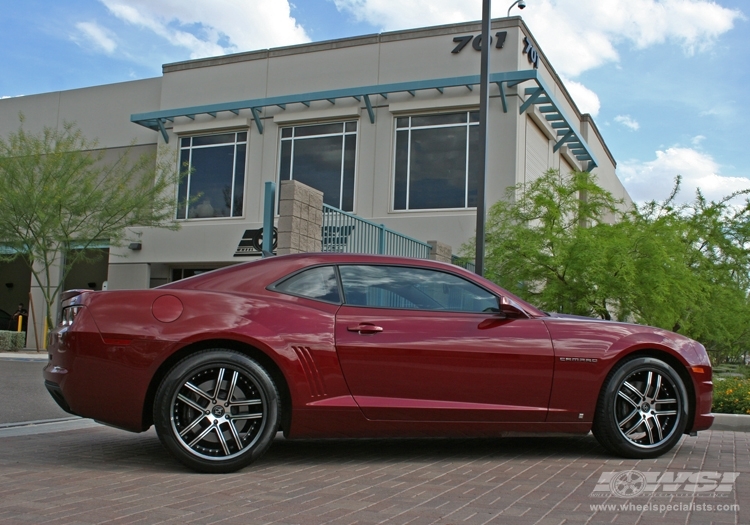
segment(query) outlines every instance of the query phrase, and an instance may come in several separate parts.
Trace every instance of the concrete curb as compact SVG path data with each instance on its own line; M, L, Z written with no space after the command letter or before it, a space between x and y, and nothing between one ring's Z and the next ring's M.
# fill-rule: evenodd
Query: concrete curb
M40 353L36 352L2 352L0 355L0 360L28 361L42 361L46 362L48 359L48 354L45 352Z
M17 437L41 434L61 432L72 430L86 429L98 427L102 428L102 425L92 420L76 417L72 418L63 418L56 420L49 420L25 422L15 423L10 426L6 426L0 429L0 439L8 437Z
M732 414L726 414L714 413L715 418L710 430L719 431L750 432L750 415Z

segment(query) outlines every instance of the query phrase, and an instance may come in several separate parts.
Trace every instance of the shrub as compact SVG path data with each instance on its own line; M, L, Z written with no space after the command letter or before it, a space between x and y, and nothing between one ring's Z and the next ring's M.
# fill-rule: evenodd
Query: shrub
M713 402L713 412L719 413L740 414L750 414L750 379L734 378L721 379L714 382Z
M26 333L24 332L4 331L0 331L0 352L16 351L24 348L25 343Z

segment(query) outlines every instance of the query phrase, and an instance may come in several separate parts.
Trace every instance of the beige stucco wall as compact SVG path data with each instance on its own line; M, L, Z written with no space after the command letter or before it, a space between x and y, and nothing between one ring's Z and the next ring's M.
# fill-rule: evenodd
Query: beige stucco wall
M352 98L312 102L310 107L293 103L285 109L273 106L261 110L264 132L260 135L249 110L217 113L216 117L197 115L194 120L183 116L166 123L170 143L166 143L160 133L129 122L132 114L327 90L479 74L480 54L469 45L455 55L453 37L480 34L480 23L467 23L281 48L165 65L163 77L76 90L0 100L0 135L16 129L19 110L26 115L28 129L37 130L44 126L60 126L63 120L75 121L89 138L97 137L101 148L121 148L132 142L157 151L161 157L176 159L179 136L230 129L249 131L243 217L182 221L179 232L144 228L131 231L143 245L140 251L114 247L110 253L109 288L139 288L166 281L170 267L216 267L245 260L233 256L244 231L261 227L264 182L278 182L279 128L290 124L352 119L358 122L354 213L421 240L436 239L451 246L454 253L475 233L475 209L398 211L392 210L395 116L479 109L478 85L471 91L463 86L448 88L442 94L435 90L372 96L376 123L371 123L363 103ZM552 151L558 135L535 106L519 116L525 88L535 84L529 82L506 89L508 112L503 112L498 87L491 84L487 193L488 206L504 197L506 188L526 179L526 142L530 125L537 125L548 139L547 167L586 169L566 149ZM600 165L595 171L602 186L629 203L629 198L616 174L614 160L589 117L582 116L520 17L494 20L492 33L508 31L503 49L491 48L491 72L508 72L533 68L522 50L527 36L540 52L539 71L565 114L588 143Z

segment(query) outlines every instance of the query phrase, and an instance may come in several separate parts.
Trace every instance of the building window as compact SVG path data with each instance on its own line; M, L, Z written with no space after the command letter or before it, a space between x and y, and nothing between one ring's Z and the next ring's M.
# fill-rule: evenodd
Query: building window
M478 179L478 133L479 112L473 111L447 114L401 117L396 118L396 139L394 201L394 210L408 210L462 208L476 207Z
M342 122L289 127L281 129L280 164L280 180L295 180L323 192L325 204L347 211L353 211L357 126L357 121Z
M180 138L180 170L188 170L188 175L181 180L178 190L178 204L177 219L217 218L242 216L243 211L243 201L245 181L245 164L247 145L247 131Z

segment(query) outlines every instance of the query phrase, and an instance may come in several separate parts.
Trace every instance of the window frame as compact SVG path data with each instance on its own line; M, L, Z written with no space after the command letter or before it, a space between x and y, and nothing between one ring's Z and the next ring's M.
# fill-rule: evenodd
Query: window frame
M440 111L393 114L393 151L391 183L392 187L390 198L390 213L407 213L457 211L477 210L477 206L468 206L469 196L470 136L470 130L472 126L478 126L479 122L471 122L471 113L479 113L478 109L471 109ZM453 128L457 127L466 127L466 145L465 152L466 156L464 172L464 207L428 208L409 208L411 160L411 150L412 146L411 133L413 129L421 130L426 129ZM398 141L398 132L404 130L408 131L406 190L406 207L402 209L396 208L396 176ZM456 124L442 124L426 126L412 126L411 119L415 117L423 117L440 116L465 113L467 122ZM398 120L402 118L408 118L410 124L406 127L398 127Z
M466 282L482 290L497 300L498 306L502 306L502 296L487 288L464 277L442 269L419 266L415 266L400 264L391 264L362 262L340 263L332 262L330 263L321 263L301 268L278 279L266 287L266 290L288 296L301 298L326 304L352 307L357 308L365 308L383 310L402 310L420 312L434 312L477 315L487 315L489 312L471 312L463 310L441 309L429 309L383 306L358 305L347 303L346 294L340 272L340 267L351 266L364 266L411 269L430 271L449 275ZM334 302L299 294L292 293L278 288L278 286L290 279L306 271L323 267L333 267L338 289L339 302Z
M179 217L180 209L180 180L176 186L176 193L175 198L176 204L175 221L191 221L236 219L245 217L247 178L247 168L249 157L249 149L250 135L249 128L235 128L224 130L217 130L195 133L188 133L179 135L177 149L178 173L182 174L183 170L187 170L186 176L186 189L184 217ZM231 143L234 147L231 180L230 215L223 217L189 217L191 205L189 205L192 176L191 172L194 149L206 149L230 145ZM242 195L242 206L237 215L232 215L234 204L235 190L237 171L237 145L245 144L245 157L242 169L243 174ZM193 146L193 138L235 134L234 142L221 144ZM188 149L188 167L184 168L181 161L182 152ZM184 139L190 139L190 145L185 148L182 144ZM240 141L238 136L242 133L246 133L244 141Z
M294 166L294 145L297 140L306 140L321 138L341 136L341 163L339 183L338 208L353 214L356 210L356 202L358 170L358 154L360 146L360 119L356 118L336 118L338 119L283 123L278 126L278 148L276 178L278 186L285 180L293 180ZM351 198L352 210L344 210L342 206L344 198L345 159L346 149L346 136L355 136L354 155L354 162L352 180L352 194ZM327 133L297 137L295 131L298 128L332 124L341 124L342 128L341 133ZM282 179L283 142L291 143L289 170L289 179ZM346 131L347 123L354 123L357 128L353 131ZM292 129L292 137L284 137L283 132L288 129Z

